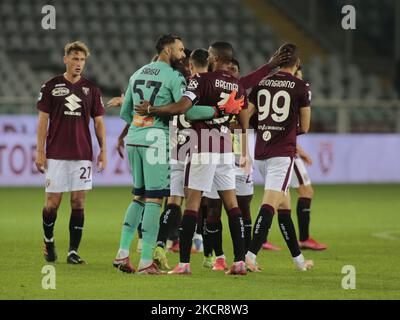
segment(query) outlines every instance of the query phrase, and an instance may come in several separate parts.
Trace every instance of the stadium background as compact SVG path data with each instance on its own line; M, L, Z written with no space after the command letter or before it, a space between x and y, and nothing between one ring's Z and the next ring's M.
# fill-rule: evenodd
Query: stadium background
M90 275L72 275L64 264L57 268L75 280L72 287L65 278L65 287L52 296L40 288L40 212L43 201L43 177L35 170L34 161L36 122L36 102L40 86L51 77L64 71L62 59L64 45L70 41L81 40L87 43L91 52L84 74L101 88L104 102L124 91L129 77L136 69L150 60L155 53L154 42L159 33L171 32L182 36L186 48L208 47L213 41L223 40L233 43L243 76L263 64L283 42L291 41L301 46L305 79L311 83L313 93L311 134L300 138L300 144L313 156L314 164L309 170L312 181L317 184L311 225L317 235L329 244L330 248L325 255L311 256L329 271L332 288L321 279L313 283L325 288L320 298L399 298L399 273L391 271L391 265L399 265L398 257L391 256L392 250L397 248L400 240L399 217L394 212L400 212L399 194L400 190L400 46L400 3L395 0L356 0L352 1L280 0L146 0L138 1L108 0L78 1L2 0L0 4L0 219L1 259L11 253L16 255L13 264L4 266L0 276L0 298L99 298L108 296L96 291L96 286L84 286ZM122 215L129 200L129 185L131 180L126 162L119 159L115 149L117 137L124 125L117 115L119 111L106 109L109 167L107 172L94 178L94 189L89 196L88 211L97 211L87 222L82 251L96 264L98 275L107 274L117 243ZM261 287L247 289L258 294L242 298L319 298L305 284L298 294L289 289L298 276L286 278L286 287L281 289L279 281L273 282L276 296ZM340 286L340 266L358 263L366 270L365 287L347 296ZM346 3L356 7L357 30L343 30L341 9ZM56 10L56 30L44 30L41 26L43 5L52 4ZM65 198L56 232L62 248L67 238L68 203ZM280 265L271 272L281 278L291 271L287 267L288 257L283 253L268 260ZM33 261L25 267L28 275L17 272L15 268L28 255ZM168 290L169 282L162 285L168 293L157 298L185 298L184 293L176 295ZM86 288L86 295L73 296L73 286ZM261 189L257 188L253 207L253 216L257 211ZM141 296L133 294L127 298L153 298L150 292ZM378 272L389 273L387 278L372 278ZM334 270L327 266L332 259L339 263ZM280 236L276 230L271 235L279 244ZM221 298L234 298L232 291ZM218 297L218 291L212 291L211 298ZM227 237L225 241L228 249L230 241ZM384 270L376 271L384 263ZM117 286L122 279L114 279ZM219 281L213 275L210 281ZM109 187L122 184L126 187ZM104 232L107 236L99 242ZM99 253L98 246L105 249ZM17 242L14 234L20 235Z

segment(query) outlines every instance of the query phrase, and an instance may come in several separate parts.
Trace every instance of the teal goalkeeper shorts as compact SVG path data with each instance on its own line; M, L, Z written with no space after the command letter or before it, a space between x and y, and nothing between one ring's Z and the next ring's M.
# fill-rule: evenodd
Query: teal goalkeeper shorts
M146 146L127 144L127 151L131 169L134 187L132 191L133 195L142 196L146 198L157 198L168 197L170 194L170 168L168 154L164 149L162 154L158 154L158 149L151 146Z

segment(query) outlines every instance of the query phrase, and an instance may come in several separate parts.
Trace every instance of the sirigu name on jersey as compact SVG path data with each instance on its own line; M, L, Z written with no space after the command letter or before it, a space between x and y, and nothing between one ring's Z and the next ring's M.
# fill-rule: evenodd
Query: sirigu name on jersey
M267 80L263 80L258 84L261 86L280 87L285 88L289 88L293 89L294 88L296 84L292 81L278 80L265 79Z
M150 68L144 68L141 73L141 74L152 75L158 75L160 71L160 69L154 68L156 69Z
M239 89L238 84L233 83L229 82L227 82L223 80L216 79L215 82L215 87L220 88L231 91L238 91Z

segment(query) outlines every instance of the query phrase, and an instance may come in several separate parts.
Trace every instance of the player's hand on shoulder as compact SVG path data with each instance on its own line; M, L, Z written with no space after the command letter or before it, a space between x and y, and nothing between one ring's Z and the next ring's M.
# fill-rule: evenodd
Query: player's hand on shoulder
M96 167L97 165L98 172L101 172L105 170L107 165L107 158L106 151L104 150L102 150L98 156L97 159Z
M149 112L149 107L151 107L151 105L149 101L143 100L139 105L135 105L134 108L135 112L140 115L143 116L148 114Z
M47 159L44 151L37 151L37 153L35 163L38 171L44 174L47 169Z
M124 99L124 94L120 94L122 95L119 97L114 97L107 102L107 107L118 107L122 106Z

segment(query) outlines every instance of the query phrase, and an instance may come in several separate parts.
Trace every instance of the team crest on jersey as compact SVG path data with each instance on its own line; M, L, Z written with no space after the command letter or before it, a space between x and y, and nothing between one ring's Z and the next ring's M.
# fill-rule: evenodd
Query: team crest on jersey
M89 93L89 88L87 87L82 87L82 89L83 93L87 96Z
M69 94L70 92L70 90L68 88L64 87L60 87L58 88L54 88L52 91L52 96L65 96Z
M321 142L320 146L319 155L319 163L323 174L327 175L331 170L333 166L333 158L334 160L333 153L333 147L332 143L328 142Z
M270 131L265 131L262 136L263 140L267 142L271 139L272 135Z
M194 79L191 79L188 85L187 89L192 90L197 89L198 85L198 81Z

